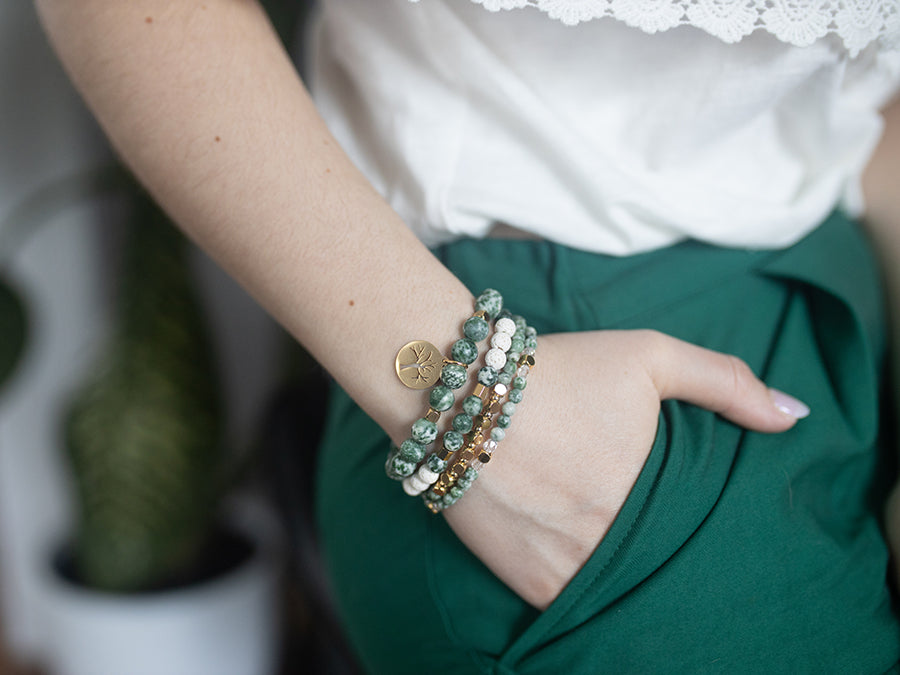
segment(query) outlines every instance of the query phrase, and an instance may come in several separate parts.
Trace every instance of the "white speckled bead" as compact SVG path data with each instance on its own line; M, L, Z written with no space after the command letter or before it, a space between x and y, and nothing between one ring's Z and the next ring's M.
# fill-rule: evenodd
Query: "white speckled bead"
M416 473L403 480L402 486L405 492L411 496L417 496L430 487L430 483L427 483L420 478Z
M439 479L439 474L432 471L426 466L422 464L415 475L417 478L426 484L426 487L435 483Z
M504 384L499 382L493 387L493 392L501 397L506 395L508 392L508 387Z
M504 351L496 348L491 348L485 355L485 364L497 370L501 370L506 364L506 355Z
M512 343L512 339L509 334L501 332L495 332L492 336L490 341L491 347L501 350L504 352L508 351Z
M515 322L509 318L504 317L499 319L495 322L495 331L505 334L508 334L511 338L517 329Z

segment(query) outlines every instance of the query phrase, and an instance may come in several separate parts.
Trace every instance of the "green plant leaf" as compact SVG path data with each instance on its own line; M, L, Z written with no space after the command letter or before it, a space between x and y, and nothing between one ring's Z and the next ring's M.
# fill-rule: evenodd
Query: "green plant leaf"
M24 303L16 291L4 278L0 277L0 390L11 376L23 353L27 334L27 319Z

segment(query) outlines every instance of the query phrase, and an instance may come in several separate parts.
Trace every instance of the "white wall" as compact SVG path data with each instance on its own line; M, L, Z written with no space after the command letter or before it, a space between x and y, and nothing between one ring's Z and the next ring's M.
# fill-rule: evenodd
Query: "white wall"
M22 659L37 659L41 653L40 575L47 547L71 521L65 472L59 445L59 419L69 391L78 383L100 347L108 325L110 281L106 264L110 248L105 242L114 226L115 208L89 201L61 210L17 247L11 264L4 270L27 296L32 322L27 355L10 386L0 394L0 610L10 646ZM30 0L0 1L0 229L8 213L27 196L53 181L109 160L109 150L63 73L41 33ZM224 378L228 391L231 437L239 444L249 439L277 366L276 330L266 316L213 265L198 254L197 264L220 340L219 352L225 356Z

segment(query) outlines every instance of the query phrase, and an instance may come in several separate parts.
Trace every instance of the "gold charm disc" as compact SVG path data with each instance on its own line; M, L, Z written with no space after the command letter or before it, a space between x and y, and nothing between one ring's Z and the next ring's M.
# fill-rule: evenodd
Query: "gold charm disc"
M438 349L432 344L423 340L415 340L404 345L399 351L395 360L395 370L400 380L406 387L419 390L429 388L438 382L440 378L443 357Z

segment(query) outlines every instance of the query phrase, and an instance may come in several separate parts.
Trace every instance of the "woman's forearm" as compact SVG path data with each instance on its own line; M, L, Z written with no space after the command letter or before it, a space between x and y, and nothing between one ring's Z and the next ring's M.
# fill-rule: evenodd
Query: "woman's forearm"
M348 160L323 123L262 10L253 0L146 1L96 0L37 0L42 20L62 61L121 156L180 226L248 289L324 365L364 409L396 439L403 437L412 412L422 406L422 394L402 388L393 372L393 359L400 345L412 338L428 339L447 348L473 305L468 290L430 254Z

